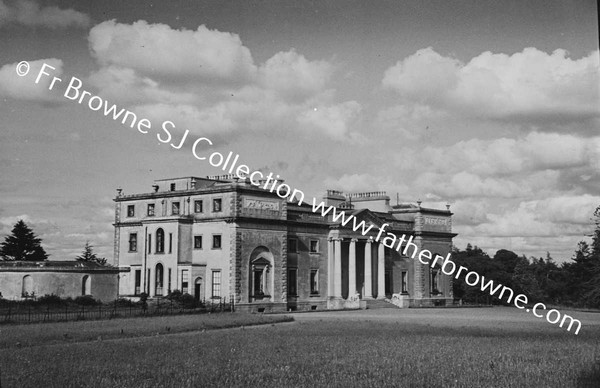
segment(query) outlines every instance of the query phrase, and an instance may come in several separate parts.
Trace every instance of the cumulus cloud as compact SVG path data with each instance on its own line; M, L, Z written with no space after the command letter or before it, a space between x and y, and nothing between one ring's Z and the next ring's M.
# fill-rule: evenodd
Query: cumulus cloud
M9 1L7 4L0 0L0 27L7 24L15 23L25 25L31 27L64 28L71 27L79 27L83 28L89 26L91 22L89 16L73 9L61 9L55 6L41 7L36 2L27 0Z
M309 61L302 55L293 50L286 52L279 52L265 62L260 68L259 72L262 84L268 89L277 91L287 96L293 96L306 97L323 90L333 71L333 66L326 61Z
M256 69L249 49L243 45L238 35L209 29L202 24L196 31L186 30L175 30L164 24L150 24L142 20L129 25L110 20L99 24L91 29L88 38L91 52L102 65L114 65L133 69L144 75L153 75L168 78L178 78L189 79L193 77L207 81L243 81L255 76Z
M558 49L549 54L534 48L526 48L521 52L510 55L485 52L465 64L453 58L440 55L431 48L420 50L386 70L382 82L383 87L396 91L404 101L414 101L441 109L456 111L468 116L501 119L522 119L533 120L553 118L576 121L599 116L598 105L600 101L599 55L598 50L578 59L571 59L565 50Z
M328 106L315 107L304 112L298 116L298 122L303 126L313 127L315 129L332 137L341 139L348 131L349 124L355 120L359 116L361 108L360 104L355 101L347 101L342 103Z
M0 96L23 100L42 101L58 101L57 95L52 91L48 90L48 88L53 76L61 76L63 69L63 64L62 60L53 58L29 61L30 70L27 75L22 77L17 75L16 71L17 63L8 64L0 67ZM55 68L55 71L46 67L46 72L51 74L52 76L47 76L41 77L39 83L34 83L44 63Z

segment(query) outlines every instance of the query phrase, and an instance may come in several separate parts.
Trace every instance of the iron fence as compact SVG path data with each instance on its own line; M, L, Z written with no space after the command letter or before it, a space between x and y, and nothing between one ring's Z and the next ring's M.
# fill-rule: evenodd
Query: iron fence
M68 304L62 305L43 305L16 303L0 307L0 324L16 324L89 320L100 320L131 317L172 315L181 314L200 314L201 313L235 311L233 296L229 301L221 299L217 301L203 301L192 306L186 305L172 300L162 299L148 300L147 304L141 303L133 303L126 305L119 301L113 303L89 306Z

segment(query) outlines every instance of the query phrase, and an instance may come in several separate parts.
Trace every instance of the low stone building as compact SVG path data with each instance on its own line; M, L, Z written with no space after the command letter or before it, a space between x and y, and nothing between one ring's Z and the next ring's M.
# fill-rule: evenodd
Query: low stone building
M62 298L87 295L104 302L114 301L117 297L119 268L100 265L92 262L72 261L47 261L40 262L16 261L0 261L0 293L4 299L17 300L28 298L33 298L45 295L56 295Z
M357 307L365 301L376 299L392 299L401 306L445 305L452 302L452 278L445 275L437 268L431 268L377 240L378 228L385 227L387 232L408 236L414 249L424 249L445 257L451 251L453 234L450 209L429 209L410 203L391 205L389 197L383 192L345 194L329 189L323 198L324 205L335 207L375 228L364 235L336 219L313 212L313 204L291 202L243 180L223 176L210 178L188 177L155 181L152 192L126 195L120 189L116 198L114 266L130 271L120 274L119 295L132 298L144 292L153 297L162 297L176 289L207 301L234 300L239 309L254 311L329 309Z

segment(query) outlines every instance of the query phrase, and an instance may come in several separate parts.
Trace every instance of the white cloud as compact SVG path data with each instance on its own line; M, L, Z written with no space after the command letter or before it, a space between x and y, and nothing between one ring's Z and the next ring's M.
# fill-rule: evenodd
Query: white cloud
M60 77L63 70L63 63L61 59L52 58L29 61L30 68L29 73L25 76L18 76L16 72L17 63L8 64L0 67L0 96L23 100L52 101L59 101L54 91L47 90L54 75ZM47 67L45 71L51 75L41 77L38 84L34 83L44 63L55 68L55 71Z
M189 80L191 76L206 82L234 82L245 81L254 77L257 70L249 50L242 43L238 35L209 29L202 24L196 31L186 30L175 30L164 24L149 24L145 21L141 20L129 25L110 20L99 24L91 29L88 39L92 53L102 65L115 65L133 69L143 75L151 75L175 79Z
M303 126L313 127L318 131L334 138L341 139L348 133L350 124L357 119L361 111L361 107L359 103L355 101L347 101L342 103L333 105L316 107L306 110L298 116L298 122Z
M293 50L286 52L279 52L265 62L260 68L259 72L261 81L265 88L277 91L286 96L299 96L300 98L310 96L323 90L333 71L333 66L326 61L309 61L302 55Z
M521 52L510 55L485 52L464 64L453 58L440 55L430 48L420 50L386 70L382 83L384 87L396 91L403 99L457 112L465 116L501 119L556 119L576 121L600 115L598 107L600 101L599 52L595 51L579 59L571 59L565 50L558 49L549 54L533 48L526 48Z
M0 0L0 27L6 24L12 23L16 23L32 27L40 26L50 28L85 27L89 26L91 22L89 16L85 14L72 9L61 9L55 6L42 7L34 1L24 0L20 0L6 3Z

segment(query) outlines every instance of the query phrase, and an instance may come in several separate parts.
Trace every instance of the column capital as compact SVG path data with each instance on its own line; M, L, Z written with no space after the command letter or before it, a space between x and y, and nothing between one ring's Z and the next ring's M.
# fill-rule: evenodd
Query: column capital
M372 244L374 242L372 237L369 237L367 241L366 239L366 243L368 244Z
M351 242L355 243L359 241L357 238L353 238L352 237Z
M343 241L343 238L339 237L335 238L332 238L333 241L341 241L339 242Z

